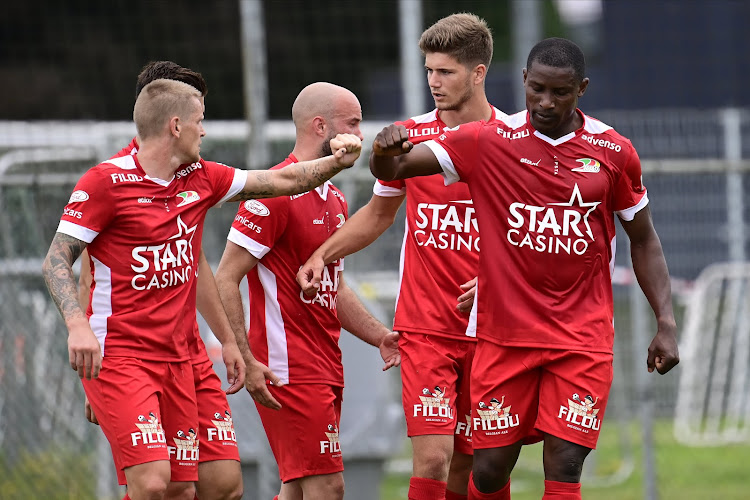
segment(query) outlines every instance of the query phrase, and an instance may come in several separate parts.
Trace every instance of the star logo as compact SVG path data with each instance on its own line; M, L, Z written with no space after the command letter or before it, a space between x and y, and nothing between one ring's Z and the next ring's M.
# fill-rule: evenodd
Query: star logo
M588 208L583 218L584 223L586 227L586 233L591 239L593 242L594 238L588 220L589 214L602 202L591 202L587 203L583 202L581 194L578 186L576 182L569 202L563 203L553 203L547 204L553 206L566 206L573 207L574 203L581 208Z
M177 224L178 230L177 234L170 237L169 240L179 239L183 239L188 241L189 248L192 256L192 240L195 234L197 228L197 224L189 228L182 220L180 215L178 215L177 220Z

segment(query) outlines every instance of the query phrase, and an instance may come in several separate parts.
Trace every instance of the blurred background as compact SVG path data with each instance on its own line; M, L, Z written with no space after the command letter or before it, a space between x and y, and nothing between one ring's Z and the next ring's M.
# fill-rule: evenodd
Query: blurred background
M81 383L67 365L66 330L44 286L39 269L71 190L82 172L121 149L136 133L131 121L136 76L147 61L167 59L202 73L209 84L203 157L243 168L265 168L284 159L295 141L289 110L299 90L321 79L347 87L359 96L363 109L366 146L383 125L433 109L417 41L424 28L454 12L472 12L484 18L492 30L496 47L485 90L491 103L510 114L524 108L520 75L530 47L543 38L560 35L576 41L586 53L590 83L580 109L612 126L632 141L641 157L654 219L669 265L680 334L681 364L665 377L646 374L646 349L655 330L652 314L631 274L626 236L620 237L615 277L616 376L599 447L587 460L583 483L583 498L632 499L746 499L750 485L745 464L750 463L750 273L748 269L750 204L750 31L750 3L742 0L382 0L375 2L262 0L181 0L135 1L38 0L5 2L0 20L0 422L0 499L115 499L125 494L115 483L109 449L98 428L84 420ZM406 499L411 449L405 436L398 370L381 374L377 351L343 336L347 386L341 428L347 483L358 484L356 500ZM347 259L347 278L386 325L392 321L404 214L373 246ZM230 396L245 473L245 498L271 499L279 487L275 466L248 394ZM513 477L513 499L542 497L541 446L525 448ZM209 214L204 239L204 250L215 270L236 208L230 204ZM364 161L334 179L347 196L352 213L371 198L373 180ZM203 324L202 333L222 369L211 333Z

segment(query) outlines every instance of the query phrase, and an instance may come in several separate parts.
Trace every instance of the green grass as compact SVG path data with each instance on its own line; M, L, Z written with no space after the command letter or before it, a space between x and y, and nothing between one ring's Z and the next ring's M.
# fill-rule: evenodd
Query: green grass
M657 422L654 430L657 492L660 500L750 500L750 446L728 446L704 448L692 448L677 443L673 436L671 419ZM633 473L620 484L599 487L593 484L594 480L586 478L582 480L582 499L637 500L644 498L643 467L639 429L633 425L628 432L634 463ZM543 493L543 476L541 472L542 448L539 444L524 448L512 478L512 500L540 500ZM623 453L615 425L607 427L606 422L599 441L598 450L587 458L587 466L594 465L596 477L610 476L624 464ZM382 500L406 500L409 476L400 473L387 476L382 488Z

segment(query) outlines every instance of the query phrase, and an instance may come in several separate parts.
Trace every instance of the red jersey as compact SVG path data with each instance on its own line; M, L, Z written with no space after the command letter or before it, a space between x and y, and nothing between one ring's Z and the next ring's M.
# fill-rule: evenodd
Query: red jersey
M192 334L188 336L188 343L190 351L190 357L193 362L205 361L209 359L205 345L200 335L200 330L197 321L193 324ZM137 154L138 148L137 138L135 136L130 143L113 156L112 158L116 158L129 155L133 156ZM195 297L197 293L196 286L192 292ZM89 268L93 271L94 267L92 262ZM190 303L196 303L191 297ZM90 315L92 311L88 310L86 314ZM197 253L196 259L200 256ZM188 167L186 165L180 168ZM198 268L196 268L196 273L198 272Z
M476 340L466 336L468 316L456 310L457 297L465 292L459 286L477 276L479 264L479 228L472 199L467 184L457 183L446 186L444 177L438 174L395 181L377 181L373 191L377 196L389 197L407 194L405 232L399 267L400 279L393 330L434 334L464 340ZM436 109L428 113L397 123L406 126L411 142L417 144L437 137L448 127L440 118ZM491 122L508 116L494 106Z
M195 318L195 282L205 214L209 208L230 198L242 190L248 173L220 164L201 160L178 170L170 181L151 178L144 172L135 156L128 155L105 161L86 172L79 181L63 213L58 231L89 243L87 249L91 258L94 282L91 294L89 322L101 345L104 355L133 357L159 361L179 361L189 359L188 340L192 335Z
M531 126L526 112L517 113L494 124L478 122L460 126L427 143L441 163L448 182L461 180L469 184L483 227L479 279L477 336L502 345L567 349L611 353L614 339L611 276L614 264L615 228L613 212L630 221L648 201L641 177L640 160L630 141L605 124L577 111L585 124L579 129L557 139L546 137Z
M342 193L328 181L322 186L303 194L273 198L260 201L252 200L241 204L227 239L244 248L260 261L247 275L250 301L249 343L255 357L268 366L285 383L313 383L343 386L343 368L338 343L341 326L337 316L336 307L339 272L343 270L343 258L325 266L320 289L314 298L304 295L295 279L298 269L321 244L343 224L348 216L347 204ZM291 154L286 160L273 168L278 169L297 162Z

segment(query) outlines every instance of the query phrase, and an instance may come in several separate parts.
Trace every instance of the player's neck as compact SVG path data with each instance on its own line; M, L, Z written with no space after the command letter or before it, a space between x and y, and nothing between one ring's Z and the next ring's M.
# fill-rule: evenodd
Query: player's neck
M141 167L148 176L152 178L156 178L168 181L173 178L180 165L180 160L173 152L169 145L163 144L157 139L139 142L140 147L136 156Z
M291 154L299 162L310 161L318 159L321 157L321 145L313 141L309 143L305 141L297 140Z
M489 120L493 117L494 111L492 107L489 103L485 95L483 94L477 94L471 99L465 103L458 109L437 111L440 118L448 127L454 127L458 125L475 121Z

